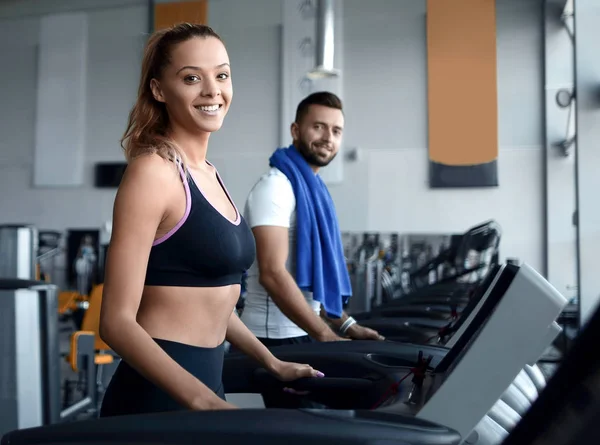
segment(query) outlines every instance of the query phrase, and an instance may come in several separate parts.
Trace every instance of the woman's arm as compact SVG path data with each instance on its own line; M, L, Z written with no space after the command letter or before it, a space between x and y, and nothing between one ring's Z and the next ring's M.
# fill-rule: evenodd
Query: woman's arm
M138 158L129 165L123 178L116 197L113 213L113 230L107 256L104 288L100 324L100 336L116 353L143 376L168 393L183 406L198 410L232 408L202 383L167 355L162 349L138 323L136 319L143 289L146 269L150 250L158 228L166 213L168 201L178 186L183 194L183 186L172 164L155 155Z
M282 362L274 356L256 337L240 319L234 310L231 315L229 320L226 334L226 338L233 346L254 359L270 372L274 374L278 373L279 364Z
M263 367L283 381L289 381L304 377L324 377L322 373L314 369L309 365L282 361L276 358L256 337L239 318L235 312L232 312L229 321L227 331L226 338L233 346L260 363Z

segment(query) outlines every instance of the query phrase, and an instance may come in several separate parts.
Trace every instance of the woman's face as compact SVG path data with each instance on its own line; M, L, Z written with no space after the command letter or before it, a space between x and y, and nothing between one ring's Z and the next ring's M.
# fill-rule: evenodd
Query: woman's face
M203 132L213 132L219 130L227 113L233 95L231 77L231 71L227 52L222 42L215 37L200 38L196 37L177 45L172 49L170 63L165 69L160 80L152 79L151 86L155 99L166 104L167 109L172 125L183 127L192 133Z

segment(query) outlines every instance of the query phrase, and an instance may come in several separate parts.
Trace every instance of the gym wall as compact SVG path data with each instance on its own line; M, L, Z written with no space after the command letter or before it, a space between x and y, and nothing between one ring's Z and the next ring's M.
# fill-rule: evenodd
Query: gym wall
M521 258L540 271L544 269L544 179L542 173L542 116L543 112L542 19L541 0L497 0L498 163L499 187L490 189L430 190L428 183L427 51L425 22L426 0L344 0L344 96L347 123L345 147L360 149L358 160L345 163L343 184L331 186L343 230L370 230L412 232L461 232L476 223L494 217L503 226L502 254ZM123 160L118 143L136 92L141 52L149 22L146 1L104 0L26 0L0 5L0 57L11 69L0 72L0 91L6 104L12 104L0 111L0 222L28 221L48 229L97 226L110 219L115 191L93 189L93 163ZM280 39L281 0L209 0L208 21L224 38L233 64L234 102L222 130L211 137L210 158L220 170L237 204L241 207L251 186L267 166L267 158L279 142L279 74L282 51ZM90 31L89 35L86 158L87 186L77 189L34 189L30 188L35 110L36 61L35 44L39 27L39 14L54 10L50 5L63 10L89 8Z

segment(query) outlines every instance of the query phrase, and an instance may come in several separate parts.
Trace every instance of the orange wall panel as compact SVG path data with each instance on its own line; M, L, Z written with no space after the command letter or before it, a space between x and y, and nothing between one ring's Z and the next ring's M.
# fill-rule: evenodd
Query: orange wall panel
M157 30L170 27L178 23L185 22L200 24L207 24L207 0L197 0L195 1L184 1L172 3L163 3L155 4L154 9L154 29Z
M428 113L429 123L429 158L433 162L447 166L472 166L496 161L498 154L498 140L496 19L495 0L427 0Z

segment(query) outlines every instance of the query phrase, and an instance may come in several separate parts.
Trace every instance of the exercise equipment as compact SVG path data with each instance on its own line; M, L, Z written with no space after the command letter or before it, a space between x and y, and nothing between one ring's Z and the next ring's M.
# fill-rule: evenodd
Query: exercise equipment
M479 307L452 338L454 342L450 347L382 342L349 342L286 346L270 348L280 359L309 363L324 372L327 378L286 384L295 389L313 391L306 398L334 409L369 409L374 407L395 413L410 414L451 427L466 437L475 429L483 429L479 424L486 416L519 375L526 364L533 364L561 330L555 321L567 301L548 282L529 266L503 265ZM259 369L246 357L234 354L226 357L225 374L226 393L275 391L281 384ZM532 403L514 386L511 391L524 397L528 406ZM411 378L394 387L400 379L409 375ZM385 395L388 388L393 388L390 394ZM422 362L425 358L429 361L426 366Z
M419 295L419 294L397 300L398 304L393 303L376 309L369 313L357 314L353 317L360 321L361 325L375 329L389 340L425 344L444 344L448 341L462 328L464 323L470 323L475 315L481 308L501 270L501 266L497 265L492 267L482 281L475 286L470 286L466 292L471 296L466 296L464 291L452 290L445 290L434 296L436 290Z
M598 382L600 378L600 356L590 351L595 351L600 335L600 308L598 308L583 328L560 366L551 378L537 400L502 445L541 444L555 444L568 445L600 443L600 431L598 424L600 409L600 391L598 391Z
M361 321L363 325L377 330L390 341L442 345L451 348L465 331L485 302L490 290L499 276L501 266L494 266L485 278L472 293L471 298L462 311L456 308L456 303L444 305L419 305L420 298L415 298L415 303L401 306L396 306L374 311L380 318L365 319ZM524 369L517 376L511 385L503 395L502 404L506 404L515 411L514 415L522 415L529 407L545 384L543 376L536 366L529 366L529 373ZM537 384L531 378L536 378ZM517 389L524 394L518 393Z
M2 361L0 368L0 435L13 429L39 426L71 421L81 414L96 411L102 388L100 370L114 362L115 358L96 335L100 309L102 288L96 288L90 299L91 305L82 326L84 330L75 332L71 337L70 353L62 357L59 349L58 308L58 293L55 285L39 281L12 279L0 279L0 314L2 318L2 334L0 338L0 354ZM77 384L82 393L80 398L71 402L68 392L73 386L66 384L65 399L61 398L61 358L69 363L79 378Z
M485 416L503 390L528 362L532 362L557 331L554 321L567 301L528 266L504 266L502 275L476 318L452 349L433 346L401 345L391 342L347 342L275 347L271 349L279 358L307 361L325 372L326 377L286 382L286 386L313 391L316 397L344 397L355 404L355 408L306 410L239 410L216 412L188 412L107 418L12 432L3 437L1 445L41 445L75 443L100 445L117 442L167 444L174 445L200 439L203 444L247 443L248 439L263 444L285 443L290 444L412 444L417 445L482 443L483 439L500 443L506 432L497 422L509 424L515 422L499 410L495 414L497 421ZM230 393L234 386L244 391L264 385L282 388L281 384L238 353L227 357L226 384ZM516 317L511 312L523 292L528 292L528 304L536 307L535 317L526 309ZM532 409L516 426L512 435L527 433L534 434ZM552 391L551 397L558 401L568 394L554 390L553 380L543 392ZM541 396L534 404L538 418L546 416ZM471 430L470 425L477 426L479 416L486 428ZM592 345L586 345L585 355L590 356ZM377 408L358 406L377 402ZM534 445L530 440L511 443ZM514 321L506 330L507 317ZM441 421L433 422L427 419L442 417ZM591 321L599 326L600 317ZM586 369L578 363L580 374ZM398 391L385 392L394 386Z
M438 255L416 270L411 273L410 290L415 290L435 284L441 284L459 282L473 282L480 278L490 266L498 263L498 254L502 231L500 225L494 220L490 220L471 228L453 242ZM436 280L431 282L431 272L436 272Z
M68 443L107 445L116 443L170 445L195 442L204 445L226 445L255 443L263 445L307 445L337 445L341 443L351 445L459 445L460 437L457 433L445 427L409 417L397 416L373 416L366 412L345 412L294 410L239 410L196 412L181 412L150 415L114 417L30 430L16 431L2 438L1 445L54 445Z
M500 266L494 266L480 284L469 292L471 296L463 310L458 306L460 298L444 296L438 296L438 305L421 305L420 301L435 301L435 297L416 296L400 300L408 301L403 305L392 305L374 310L374 317L378 316L382 318L362 319L361 324L376 329L389 340L422 344L445 345L451 349L465 331L485 302L490 290L499 276ZM515 423L515 419L523 415L535 400L545 384L544 379L536 365L528 366L521 371L492 408L479 429L489 428L494 434L495 439L483 443L498 443L499 438L498 433L502 432L506 436ZM443 300L449 300L445 306L439 302ZM493 424L485 426L491 419ZM446 288L441 294L449 292ZM372 314L365 314L364 318ZM536 379L537 385L532 379Z
M75 381L65 380L64 385L64 395L62 405L64 410L63 417L69 417L85 411L92 415L97 414L102 396L105 390L104 375L107 369L111 376L120 359L100 337L99 332L100 314L102 301L103 285L97 285L92 288L88 301L89 305L83 316L81 328L71 334L70 348L69 353L65 358L74 372L79 378ZM78 401L72 405L70 398L75 389L82 393Z
M409 295L412 299L421 292L467 289L486 274L490 267L498 263L498 252L501 235L501 229L496 221L490 220L471 228L460 236L452 237L449 246L442 246L440 253L432 257L419 260L410 257L428 255L424 252L411 255L407 252L408 247L400 248L398 234L391 234L389 243L385 244L381 239L380 234L363 234L362 244L355 246L347 246L347 262L353 290L353 295L346 308L346 312L350 314L368 313L380 307L401 302Z
M461 298L449 297L440 298L451 300L444 304L420 304L421 300L434 300L430 297L420 297L412 299L403 305L391 305L373 311L373 314L362 314L361 324L377 330L389 340L422 344L434 344L452 347L461 334L471 321L484 302L489 290L497 276L500 266L494 266L480 284L473 289L464 307L458 306L464 302L457 301ZM532 402L545 383L543 376L536 365L520 372L514 383L527 397ZM516 402L515 410L521 411L523 406L518 395L514 396L509 396L509 400Z
M60 245L61 237L61 233L57 231L39 231L38 236L38 249L36 263L37 273L35 279L38 280L56 284L56 268L55 259L63 252Z
M59 319L62 324L65 324L71 320L76 330L80 330L87 310L89 307L89 295L83 295L76 291L71 291L61 291L58 296L58 307ZM72 327L66 326L66 330L71 331Z
M36 281L15 279L0 279L0 313L2 317L2 335L0 335L0 354L2 361L0 368L0 435L14 429L31 427L53 423L59 419L60 379L57 316L57 302L55 286Z
M0 225L0 278L30 280L35 280L36 276L36 259L38 248L38 231L34 226L23 224L14 224L10 225Z

